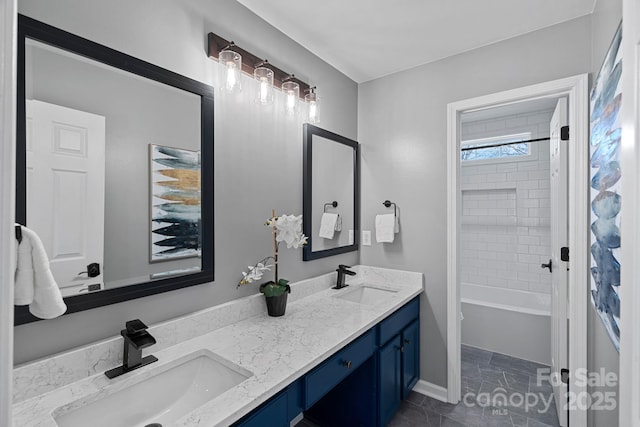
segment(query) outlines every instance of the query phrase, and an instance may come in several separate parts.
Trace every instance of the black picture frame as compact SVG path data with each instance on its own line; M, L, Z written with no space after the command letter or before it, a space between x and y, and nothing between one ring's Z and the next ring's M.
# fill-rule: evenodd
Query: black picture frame
M72 296L64 298L68 314L210 282L214 279L214 87L205 84L49 25L23 15L18 15L17 113L16 170L16 222L26 225L26 169L26 114L25 81L25 48L27 39L35 40L88 58L127 72L192 93L201 97L201 144L202 160L201 181L202 237L202 268L199 272L182 276L162 279L80 295ZM14 306L14 325L19 325L42 320L30 314L27 306Z
M309 242L303 247L303 260L308 261L350 252L360 250L358 245L360 230L360 166L359 144L358 142L306 122L303 126L303 231ZM313 135L353 148L353 176L354 198L353 202L354 210L354 244L316 251L312 250L313 233L311 220L313 211L312 198L313 184L312 180L313 164Z

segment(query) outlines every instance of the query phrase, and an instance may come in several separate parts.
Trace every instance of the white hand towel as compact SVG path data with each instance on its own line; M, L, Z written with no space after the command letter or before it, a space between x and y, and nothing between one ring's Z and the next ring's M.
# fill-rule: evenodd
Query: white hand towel
M394 214L382 214L380 215L376 215L375 219L376 241L379 243L391 243L394 241L395 231L395 226L396 220Z
M319 233L319 237L327 239L333 239L337 221L338 219L338 214L334 213L323 213L321 220L320 228Z
M14 305L30 305L29 310L34 316L44 319L49 319L57 317L65 313L67 309L58 286L50 270L48 257L40 239L35 232L23 226L22 231L22 241L18 246L17 265L15 275L15 292Z
M16 245L16 256L14 296L14 305L28 305L33 301L34 291L33 280L34 282L34 276L32 258L31 254L32 250L31 242L29 239L25 239L24 232L23 233L22 238L22 242ZM23 232L25 227L22 228Z

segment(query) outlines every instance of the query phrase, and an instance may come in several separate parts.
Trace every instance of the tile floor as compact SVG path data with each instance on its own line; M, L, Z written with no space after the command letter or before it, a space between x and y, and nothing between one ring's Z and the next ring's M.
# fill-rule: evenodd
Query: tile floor
M462 391L463 401L456 405L445 403L414 392L403 402L399 410L388 427L559 427L551 389L549 382L537 383L537 369L548 367L541 364L463 345L462 350ZM316 427L305 419L295 427Z

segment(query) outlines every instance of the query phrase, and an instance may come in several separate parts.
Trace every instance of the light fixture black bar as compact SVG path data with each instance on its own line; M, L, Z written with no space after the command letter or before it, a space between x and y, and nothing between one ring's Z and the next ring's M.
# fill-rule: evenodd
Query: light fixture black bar
M291 74L284 71L275 66L263 58L261 58L241 48L233 42L225 39L213 33L208 33L208 57L214 59L218 59L220 51L229 48L242 56L242 71L253 77L254 69L261 64L270 69L274 72L274 86L280 90L283 82L289 81L293 81L299 84L300 88L300 98L304 99L305 94L309 92L310 88L309 84L300 80Z
M550 140L550 136L545 138L539 138L521 141L509 142L487 145L461 148L461 151L479 150L480 149L499 147L519 144L535 142L546 141Z

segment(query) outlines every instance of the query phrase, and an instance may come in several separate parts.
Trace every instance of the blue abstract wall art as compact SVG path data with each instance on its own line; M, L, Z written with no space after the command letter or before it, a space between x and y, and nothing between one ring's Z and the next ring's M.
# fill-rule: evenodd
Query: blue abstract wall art
M150 262L156 262L201 256L201 180L201 163L200 152L155 145L150 145L151 217L151 246Z
M593 86L590 99L590 160L591 182L591 300L605 327L615 347L619 352L620 320L620 271L619 254L621 242L620 219L621 196L619 152L621 137L621 125L619 115L622 97L620 80L622 71L622 60L620 47L622 36L622 24L618 29Z

